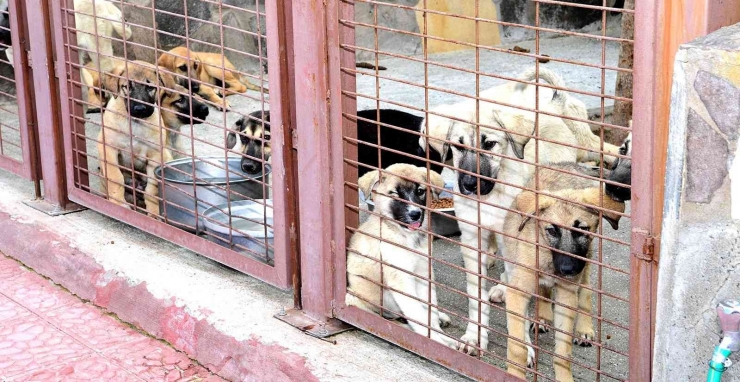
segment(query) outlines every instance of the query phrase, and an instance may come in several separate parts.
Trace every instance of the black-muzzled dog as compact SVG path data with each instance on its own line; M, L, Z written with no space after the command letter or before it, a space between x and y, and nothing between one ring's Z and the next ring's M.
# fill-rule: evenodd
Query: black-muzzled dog
M271 153L270 115L270 111L257 110L244 117L240 118L235 124L233 130L227 135L227 149L239 151L242 155L240 166L245 173L252 175L263 172L264 163L270 159ZM240 143L240 149L235 149L238 140Z
M631 186L631 158L616 158L618 159L614 162L607 180L615 182L627 186ZM631 199L631 188L629 188L613 184L606 184L605 189L605 193L614 200L623 202ZM630 133L620 148L620 154L631 157L632 151L632 134Z
M420 146L419 140L423 125L424 118L398 110L388 109L358 111L357 130L358 140L369 144L359 144L358 151L358 161L362 164L358 169L358 177L380 167L385 168L397 163L405 163L420 167L427 167L425 148ZM430 169L438 173L443 170L441 154L430 146L429 159ZM380 158L378 158L379 149L373 145L378 145L378 123L365 120L380 121ZM403 152L409 155L400 154L393 151ZM397 127L384 126L383 124Z

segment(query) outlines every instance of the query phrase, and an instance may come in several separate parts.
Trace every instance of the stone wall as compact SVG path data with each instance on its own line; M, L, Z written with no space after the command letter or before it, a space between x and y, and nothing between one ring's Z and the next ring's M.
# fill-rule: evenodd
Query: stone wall
M673 87L663 227L661 241L654 364L654 382L705 380L709 358L718 342L720 330L715 311L718 302L727 298L740 298L740 213L737 209L740 202L740 156L738 150L738 136L740 131L740 53L740 26L735 24L681 47L676 57ZM722 380L740 381L740 371L731 367Z

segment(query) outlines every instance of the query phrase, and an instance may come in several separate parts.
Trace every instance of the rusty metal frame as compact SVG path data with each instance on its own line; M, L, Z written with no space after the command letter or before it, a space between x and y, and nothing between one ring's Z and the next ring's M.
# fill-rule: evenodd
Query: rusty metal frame
M326 102L297 105L299 130L312 132L310 137L301 136L299 144L300 151L311 158L299 158L299 182L303 196L310 194L310 206L330 207L331 219L327 222L327 215L307 208L301 210L301 219L310 218L311 227L302 227L302 255L304 286L308 277L313 278L309 288L303 288L304 310L316 317L337 317L425 357L477 379L518 380L500 369L442 346L379 317L353 307L342 307L346 288L346 258L344 252L350 235L343 225L359 219L359 209L346 207L356 206L357 191L346 189L344 179L356 179L356 166L349 166L342 157L354 153L341 142L344 134L351 141L355 119L344 117L342 110L356 110L355 71L338 69L353 66L355 53L339 46L362 49L354 45L354 27L362 23L338 23L339 19L353 19L352 11L342 5L349 0L329 0L320 5L294 4L293 17L304 21L307 29L295 34L296 50L296 76L305 80L296 84L297 99L312 98L319 100L326 95ZM650 381L654 318L654 296L657 277L655 236L659 229L655 222L659 218L662 196L656 186L663 178L660 174L660 155L652 150L661 147L654 137L661 135L655 122L657 108L645 106L658 104L666 99L655 99L656 70L650 55L657 51L656 40L668 31L659 30L658 16L662 1L652 4L638 1L634 11L636 32L635 50L645 52L635 59L635 103L642 106L635 111L634 126L635 144L633 154L637 179L649 179L633 186L632 217L633 228L630 273L629 380ZM327 279L325 264L329 262L335 272ZM602 121L593 124L605 127L616 127ZM574 89L566 89L575 93L588 94ZM540 57L537 53L526 56Z
M35 113L33 101L34 96L33 83L31 79L30 60L27 53L29 45L29 32L34 28L28 28L28 22L26 8L26 2L21 0L8 0L10 10L9 14L10 28L12 32L13 63L16 89L16 100L18 104L18 112L22 161L5 156L0 156L0 168L6 170L33 181L38 181L40 174L38 148L38 140L35 129Z
M226 248L220 245L139 213L113 204L104 198L86 191L84 186L88 185L88 173L77 168L87 168L87 158L84 152L85 143L84 124L76 116L81 115L82 109L80 93L80 87L73 84L80 84L80 67L76 52L70 53L75 42L70 42L70 30L74 30L74 16L63 9L73 9L71 0L65 0L67 5L62 8L62 2L56 1L51 3L54 37L54 48L58 58L56 73L60 80L61 117L66 165L66 182L70 200L194 251L234 269L248 274L283 289L289 289L293 283L295 243L295 205L292 197L294 185L291 176L290 166L291 154L286 147L285 136L290 136L291 116L290 104L283 101L282 95L290 94L287 77L288 69L288 54L285 44L285 19L280 15L283 2L265 1L265 9L267 29L268 59L271 65L269 76L271 99L270 103L272 140L273 191L273 205L275 217L273 227L275 233L274 248L274 266L270 266ZM74 150L81 143L82 150Z

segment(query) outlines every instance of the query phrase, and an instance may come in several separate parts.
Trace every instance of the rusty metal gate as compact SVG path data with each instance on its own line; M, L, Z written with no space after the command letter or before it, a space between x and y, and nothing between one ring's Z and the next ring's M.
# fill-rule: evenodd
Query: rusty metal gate
M0 168L5 169L24 177L33 180L37 179L37 159L35 129L33 128L34 114L32 99L33 95L33 89L31 85L27 52L29 46L27 25L25 21L25 5L23 1L15 0L8 0L0 4L0 36L0 93Z
M193 250L219 262L283 288L290 288L294 249L289 228L294 218L290 165L290 120L286 72L285 21L279 5L270 1L212 2L136 2L113 0L66 0L51 3L60 90L67 186L71 200Z
M636 10L616 7L613 1L574 2L543 0L528 2L531 23L502 21L495 2L478 0L465 2L420 0L416 6L377 0L338 0L325 2L325 9L294 1L293 14L306 28L295 34L296 99L327 99L326 103L296 103L296 115L314 134L298 135L298 175L301 188L300 218L318 224L301 226L303 306L309 314L336 317L473 378L480 380L649 380L651 371L654 276L655 188L655 114L646 106L654 102L649 87L654 84L652 47L659 5L638 2ZM553 10L591 14L592 24L566 31L553 20L543 20ZM634 75L637 91L615 94L616 78ZM634 106L633 123L611 121L610 110ZM632 186L617 173L634 159L639 183ZM633 69L617 63L623 49L647 52L637 56ZM620 33L625 18L635 18L635 38ZM415 16L418 29L393 22ZM634 135L634 151L625 136Z
M662 153L657 153L661 86L653 73L660 59L654 45L666 32L657 23L661 3L636 2L636 10L619 7L621 0L560 1L419 0L415 6L392 0L260 1L9 0L9 22L14 53L13 79L0 66L0 78L18 93L1 95L18 102L0 111L14 117L0 122L0 167L34 178L40 160L47 198L74 201L282 288L294 287L296 307L312 319L338 318L477 380L497 380L650 380L653 335L657 237L660 224ZM23 29L25 10L40 17L43 28ZM590 22L566 28L560 21L569 11ZM636 185L618 175L634 161ZM38 158L32 120L39 124L38 144L50 153ZM518 3L516 19L497 8L506 3ZM637 51L633 68L618 61L632 50ZM615 86L633 75L635 93ZM30 39L51 45L27 53ZM633 19L635 36L622 33L628 19ZM56 81L40 70L54 66ZM33 100L30 76L40 89ZM54 126L58 117L63 129L59 138ZM632 124L616 117L631 114Z

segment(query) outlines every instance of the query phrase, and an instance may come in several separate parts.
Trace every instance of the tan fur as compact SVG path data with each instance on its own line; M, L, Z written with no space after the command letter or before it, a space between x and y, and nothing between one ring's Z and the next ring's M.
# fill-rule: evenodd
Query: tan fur
M182 77L190 77L200 83L199 94L209 101L215 104L220 108L230 109L230 103L216 93L219 91L216 80L220 80L226 85L225 96L245 92L249 90L269 92L268 91L243 79L234 66L225 56L215 53L193 52L181 46L162 54L157 63ZM191 67L188 74L188 70L182 70L183 65Z
M429 259L410 251L428 252L427 234L423 231L429 230L426 217L419 230L414 231L402 226L393 219L390 207L392 200L388 195L400 184L416 183L420 187L427 188L424 183L430 183L439 190L443 189L444 182L439 174L431 171L431 180L427 182L427 169L406 164L396 164L387 168L382 175L376 170L366 174L358 180L359 188L371 196L375 203L375 213L381 214L383 218L372 215L358 229L350 241L347 253L347 272L348 292L345 299L346 304L374 313L380 313L381 297L385 318L395 318L400 314L407 318L410 329L448 347L456 347L455 341L442 333L441 325L449 324L449 317L436 309L437 303L436 288L425 280L414 276L410 273L434 280L434 274L429 272ZM429 322L429 306L431 302L431 322ZM380 265L380 259L390 265ZM398 291L415 297L415 299L404 295ZM382 238L383 242L368 235ZM424 324L434 329L429 331ZM373 282L382 283L383 288ZM431 301L429 297L431 287Z
M428 122L429 145L440 153L444 153L446 149L444 142L452 127L452 119L435 114L442 114L461 118L471 122L479 121L479 123L486 124L492 111L496 110L518 114L534 122L535 113L518 109L516 107L536 108L536 98L539 93L539 106L540 110L563 116L588 120L588 113L584 103L559 89L556 97L553 89L541 87L537 91L535 85L522 86L519 82L510 81L498 86L485 90L479 94L482 99L508 104L514 107L504 106L482 101L478 105L479 114L476 120L476 100L468 99L454 104L438 106L432 109L427 120L421 126L426 126ZM574 151L579 162L595 161L600 159L601 143L600 138L593 134L588 123L561 118L575 138L575 145L587 148L581 149L563 148ZM559 87L565 86L561 77L552 71L541 67L539 73L541 81ZM536 76L533 68L525 71L518 77L522 80L532 82ZM603 152L618 154L620 148L605 142ZM607 164L611 164L615 158L607 155L603 158ZM422 136L419 140L422 148L426 147L426 139ZM540 114L540 119L545 115Z
M102 79L103 86L113 94L103 115L103 127L98 135L98 152L102 162L101 169L102 175L107 181L104 188L110 201L130 209L124 198L124 176L119 166L130 167L132 153L138 170L145 166L147 177L147 185L145 189L145 197L146 209L150 216L159 216L158 189L159 185L155 177L154 171L157 166L173 159L170 150L166 148L161 149L158 143L167 141L167 137L161 126L163 125L159 107L155 107L153 114L145 120L137 120L129 118L126 107L126 95L121 85L127 83L126 76L139 82L147 82L155 85L162 83L164 87L172 89L176 85L173 76L160 72L158 77L153 65L140 61L133 61L120 65ZM156 99L161 100L160 94L156 94ZM119 164L119 156L124 160Z
M114 32L125 39L131 39L132 31L128 25L124 25L124 19L123 14L119 8L111 2L106 0L74 0L75 26L77 30L77 45L84 50L80 50L80 63L84 63L83 56L86 52L96 67L100 64L100 69L104 72L110 72L117 64L112 60L113 50L111 43ZM100 58L97 57L100 52Z
M575 327L575 338L579 340L592 340L594 335L592 319L588 315L591 311L591 291L581 288L579 284L590 285L590 266L588 262L580 274L569 278L571 283L540 274L538 287L535 272L513 263L539 269L551 275L554 271L551 252L545 248L540 248L538 265L535 245L520 240L535 242L539 234L541 243L547 243L546 228L550 223L544 222L537 225L534 220L519 213L512 212L507 215L504 228L506 234L513 236L504 238L504 256L506 260L506 278L509 284L517 288L505 288L508 332L512 338L507 340L507 359L513 363L507 366L509 373L524 379L527 371L512 364L532 364L532 351L527 349L528 329L524 318L532 295L539 288L551 289L550 293L557 302L566 306L556 305L551 313L552 307L539 301L538 308L546 323L551 316L553 326L563 331L555 333L555 354L565 358L572 357L573 331ZM618 222L620 213L624 212L624 204L612 200L603 194L602 187L598 182L548 170L541 170L538 188L546 193L578 203L596 206L603 200L604 216ZM589 232L597 232L599 224L599 214L594 207L581 206L552 197L540 195L539 199L530 191L524 191L517 197L513 207L524 214L534 215L538 207L541 219L554 222L559 226L571 227L576 219L587 224ZM553 363L557 381L573 381L570 362L562 358L554 357ZM532 189L536 186L532 180L528 185ZM592 258L590 245L588 258ZM574 325L578 315L578 324Z

